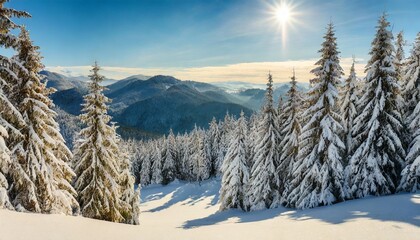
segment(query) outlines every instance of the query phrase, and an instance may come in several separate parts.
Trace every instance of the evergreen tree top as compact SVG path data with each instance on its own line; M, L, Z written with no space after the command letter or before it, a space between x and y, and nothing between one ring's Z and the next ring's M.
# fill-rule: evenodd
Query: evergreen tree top
M342 75L344 75L343 70L340 65L340 62L338 54L341 53L338 51L334 27L333 23L329 23L327 27L327 31L323 38L325 39L321 46L323 47L317 52L321 53L321 58L314 64L319 66L311 71L316 77L310 80L311 85L315 85L325 78L329 81L339 80Z
M8 0L0 0L0 36L1 34L0 41L1 45L2 45L7 48L11 47L15 49L18 45L18 41L16 37L12 34L10 32L11 30L19 28L20 26L12 21L11 18L31 17L27 12L14 10L14 9L4 7L4 3L8 2Z
M394 47L392 42L393 38L392 32L387 29L391 25L387 20L387 16L385 13L378 19L378 25L376 26L377 30L374 40L372 42L372 50L368 53L372 56L368 63L368 67L366 68L366 72L370 70L370 66L374 64L378 61L386 60L386 63L380 63L383 65L391 66L393 59Z
M340 53L337 48L335 33L333 24L329 23L327 27L327 31L324 37L324 42L322 43L322 47L319 51L321 54L321 58L314 64L318 66L311 71L315 76L315 78L310 80L311 86L311 90L308 92L307 99L312 106L306 110L308 111L312 111L321 109L328 104L331 108L335 105L335 101L338 96L338 92L336 88L340 83L341 76L344 75L343 70L340 65L340 62L338 54Z
M19 40L19 49L18 58L19 58L22 65L28 70L33 72L37 74L40 71L44 68L44 66L41 61L42 59L39 52L39 47L34 45L32 40L30 38L29 33L24 26L21 29L18 40Z
M291 78L290 84L290 88L287 94L288 97L292 99L297 95L298 91L297 87L297 83L296 79L295 70L293 70L293 74Z
M420 54L420 31L418 34L417 32L416 38L414 42L412 51L411 52L412 57L414 58Z
M265 99L264 112L273 111L273 81L271 73L269 73L268 76L267 88L266 90Z
M89 77L92 83L97 84L101 83L104 79L104 76L100 75L99 72L101 69L96 61L95 63L92 67L91 73L92 71L92 73Z
M403 47L407 44L406 43L404 39L404 35L403 31L401 31L397 34L397 38L396 45L397 45L396 58L398 59L399 63L400 65L404 59L404 51Z
M355 60L353 56L352 64L350 70L348 78L347 76L345 83L346 81L347 88L351 88L348 90L350 91L349 94L352 95L355 87L356 87L356 80L357 80L355 68Z
M84 100L82 112L85 112L81 116L82 122L86 123L92 121L97 121L98 119L105 124L110 123L111 117L107 113L109 106L106 104L112 101L102 93L106 88L100 85L100 82L105 78L99 74L100 69L99 65L95 62L94 66L92 66L91 75L89 75L90 79L89 86L88 84L89 90L89 94L84 96Z
M9 19L13 17L18 18L26 17L30 17L32 16L28 13L24 11L20 11L9 8L4 7L4 4L10 0L0 0L0 15L1 23L0 25L2 30L8 32L8 29L14 29L19 28L19 25L15 24L14 22Z

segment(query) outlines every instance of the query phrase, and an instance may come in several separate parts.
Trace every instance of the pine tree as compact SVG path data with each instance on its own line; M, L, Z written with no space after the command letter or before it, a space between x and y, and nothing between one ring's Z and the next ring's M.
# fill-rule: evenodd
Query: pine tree
M193 141L192 134L188 135L186 133L183 137L183 144L182 148L183 153L182 160L182 171L183 179L185 179L189 181L195 180L193 170L192 156L193 154Z
M151 157L152 159L152 165L151 172L152 174L151 179L151 183L154 184L162 184L163 177L162 176L162 156L158 141L156 141L153 148Z
M344 144L340 138L340 131L342 131L341 120L340 114L336 112L338 104L338 93L337 88L340 83L340 78L343 74L339 61L336 39L333 24L329 23L321 50L321 59L316 63L317 67L311 71L316 77L310 81L312 86L308 93L308 98L309 108L302 114L306 117L309 118L302 129L302 133L300 137L298 160L294 166L292 173L294 177L291 183L291 189L290 193L287 197L287 205L301 209L310 208L322 205L329 205L344 200L345 196L344 181L342 161L342 153L344 149Z
M394 62L395 62L395 68L397 81L401 88L401 94L404 98L404 89L406 84L408 80L405 76L406 66L407 62L405 60L404 47L406 43L403 36L403 31L400 31L397 35L396 46L396 50ZM408 132L409 127L408 126L410 123L407 122L408 117L414 109L417 102L413 104L410 100L404 99L406 102L401 102L398 107L401 112L403 121L402 136L403 145L407 148L411 140L410 135Z
M233 123L233 119L231 115L227 112L223 121L219 124L220 136L219 150L218 150L216 162L216 168L217 172L216 175L220 175L221 171L221 167L223 163L224 158L227 152L227 148L228 148L230 142L232 129L234 124Z
M364 197L370 195L381 195L390 194L395 191L405 153L401 135L402 121L399 107L401 99L400 92L400 88L397 82L397 75L395 71L394 60L394 49L392 44L393 34L388 30L389 24L385 14L379 18L376 35L372 43L372 48L370 53L371 57L366 68L367 73L364 94L359 101L358 106L360 106L361 112L354 121L355 123L352 133L354 141L355 151L351 158L346 170L348 182L352 196L358 198Z
M418 33L411 53L406 62L406 70L402 82L404 82L404 87L402 93L405 102L404 111L407 119L412 115L420 99L418 95L418 86L420 83L420 62L419 58L420 54L420 33ZM411 124L408 121L407 125Z
M77 141L75 144L75 151L74 168L77 176L75 182L75 188L78 193L78 198L82 215L86 217L116 222L124 222L125 220L122 214L121 188L119 183L120 171L120 150L117 142L115 142L116 136L115 128L109 124L111 117L107 114L109 99L102 93L105 88L99 84L105 79L99 73L100 67L95 63L90 76L89 89L89 93L84 97L83 112L80 116L81 121L87 126L79 132Z
M211 164L211 175L217 175L220 171L221 167L220 165L224 161L220 161L219 156L220 158L220 145L221 137L218 124L215 117L213 117L211 123L210 121L209 128L207 134L207 146L206 144L207 155L209 156Z
M4 4L10 0L0 0L0 20L1 24L0 29L0 45L3 49L16 50L20 47L20 41L19 37L15 36L12 31L21 28L21 26L15 23L11 18L24 18L31 17L27 12L14 10L14 9L4 7ZM26 71L25 67L20 64L19 62L5 56L0 55L0 61L1 65L0 70L0 76L3 82L2 85L2 90L13 104L15 104L14 99L19 91L18 86L21 80L16 74L18 72L22 72ZM6 112L3 112L4 115L10 115ZM14 135L13 131L8 134L10 135ZM13 115L9 117L17 117ZM14 124L17 125L16 121Z
M5 208L12 209L13 207L11 203L10 202L8 194L8 188L9 186L6 178L6 174L10 165L10 154L9 150L6 145L5 140L8 136L6 129L1 125L0 126L0 209ZM0 101L3 103L2 95L0 91ZM0 114L0 122L3 123L4 119L2 119Z
M411 142L409 146L405 160L406 165L401 174L401 181L398 190L401 191L415 192L420 189L420 33L418 33L410 56L407 61L406 75L404 77L404 82L406 83L404 91L404 95L407 105L406 112L408 116L407 119L407 123L409 130Z
M280 96L278 100L277 111L278 115L281 116L283 112L282 112L284 109L284 101L282 96Z
M119 136L115 135L115 142L120 143L120 153L119 158L121 159L120 166L121 172L119 180L119 183L121 187L121 197L122 205L121 203L122 208L121 213L125 220L125 223L130 224L137 225L139 224L140 204L140 186L137 187L137 191L135 188L135 180L132 174L132 163L130 162L130 158L127 147L126 145L121 144L121 140Z
M282 96L280 96L278 101L278 105L276 110L277 122L277 127L279 131L280 137L280 142L283 141L284 136L282 132L282 130L284 127L285 121L286 121L288 117L285 113L284 111L285 105L285 103ZM279 150L282 151L282 146L280 146Z
M17 72L20 81L16 88L19 92L16 96L15 100L18 109L22 114L25 125L21 130L22 137L15 147L13 153L16 158L13 162L13 169L20 169L12 174L13 182L11 189L14 204L20 210L48 213L57 213L72 214L74 209L78 209L78 204L75 198L76 193L70 183L75 174L68 164L73 155L66 146L63 138L59 131L59 127L55 119L56 113L52 110L53 104L48 96L53 90L46 87L38 73L43 67L38 51L39 47L33 45L26 30L22 27L19 39L18 55L14 56L14 60L20 63L26 70Z
M301 95L297 88L297 84L296 79L294 71L291 79L289 92L288 90L287 95L287 101L283 105L283 115L287 117L284 121L281 133L284 137L280 143L282 150L278 168L277 166L277 171L280 178L280 193L284 199L287 194L289 190L289 186L290 182L293 178L292 171L293 165L296 161L299 150L299 136L301 132L300 116L300 110L302 102Z
M276 112L273 105L273 84L272 75L268 74L268 79L265 104L263 107L262 119L258 127L258 137L254 146L255 152L254 163L251 170L250 191L248 194L250 203L250 210L260 210L265 208L276 207L279 202L279 178L276 169L278 165L280 154L279 150L280 138L276 116Z
M140 183L140 178L141 166L144 160L145 153L144 152L143 147L144 143L141 141L134 141L133 144L132 152L131 157L133 171L135 178L135 183Z
M148 145L142 148L144 152L141 164L140 177L140 185L142 186L146 186L151 183L151 157L149 152L150 150L146 148L151 144L148 144Z
M397 80L400 84L402 87L404 84L403 80L404 72L404 67L405 63L404 62L405 58L404 49L405 43L403 33L403 31L400 31L397 35L396 48L397 46L395 57L395 65Z
M241 117L239 118L237 126L230 144L224 161L222 167L222 185L220 191L220 204L221 202L220 210L224 210L232 208L238 208L246 211L248 207L246 192L249 179L249 170L247 164L246 146L247 126L246 120L243 112L241 112Z
M257 113L251 115L249 122L249 126L250 132L249 130L249 135L247 138L248 159L248 166L251 170L254 163L254 162L256 150L255 145L257 144L258 134L258 125L260 121L261 114Z
M171 128L167 139L167 140L171 147L171 150L174 163L174 179L179 178L180 175L181 163L180 143L177 140L177 135L176 137L172 130Z
M357 116L357 104L358 98L357 79L355 69L355 62L353 58L353 62L351 67L349 76L347 77L344 85L341 92L341 108L340 108L342 116L342 124L344 129L344 133L343 135L345 140L346 152L346 156L350 156L352 149L352 142L353 140L351 134L351 129L354 124L354 120ZM345 162L347 162L348 158L344 158Z
M406 161L406 165L401 174L401 181L398 190L401 191L415 192L420 189L420 102L419 102L413 113L409 118L410 122L409 128L412 133L413 140L411 142L409 146L408 153L405 160ZM418 90L417 96L420 97L420 91Z
M10 155L9 147L14 149L14 144L9 144L21 136L19 129L24 125L23 117L12 103L11 100L10 92L19 80L14 71L16 69L23 71L24 69L22 66L6 56L0 55L0 208L7 208L11 209L12 207L8 194L9 185L6 178L8 176L22 169L13 169L11 165L12 161ZM0 0L0 46L4 49L17 49L19 46L19 40L11 31L20 27L10 19L13 17L19 18L24 17L31 17L28 13L4 7L7 0ZM22 177L21 181L25 181L29 179ZM28 182L30 186L33 183Z
M173 134L171 131L170 135L166 141L164 141L164 146L163 166L162 173L163 179L162 177L162 182L164 185L168 184L174 180L175 180L175 176L176 172L174 158L175 160L175 156L174 141L170 141L170 138L173 139Z
M205 153L204 144L204 134L202 130L197 128L197 126L196 125L192 134L193 142L193 151L191 157L193 174L196 181L200 182L209 178L210 176L210 167L211 167L210 163L206 157Z

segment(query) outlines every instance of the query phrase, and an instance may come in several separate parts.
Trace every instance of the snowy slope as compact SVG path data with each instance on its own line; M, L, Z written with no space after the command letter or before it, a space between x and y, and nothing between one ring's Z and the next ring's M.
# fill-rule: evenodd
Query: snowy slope
M199 185L191 183L174 183L164 187L158 186L150 186L142 190L142 202L141 226L136 226L112 223L84 218L58 215L47 215L20 213L4 210L0 210L0 240L16 240L81 239L122 240L141 239L145 240L152 239L195 239L315 239L396 239L405 240L420 239L420 194L404 194L382 197L375 197L359 200L350 201L331 206L299 211L282 208L248 213L233 210L217 214L218 206L218 192L220 185L219 181L210 180Z

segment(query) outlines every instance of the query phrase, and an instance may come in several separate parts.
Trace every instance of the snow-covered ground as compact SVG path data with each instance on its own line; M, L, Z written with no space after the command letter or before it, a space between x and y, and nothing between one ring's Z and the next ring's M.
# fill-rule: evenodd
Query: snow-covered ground
M142 190L142 202L141 226L136 226L113 223L72 216L19 213L0 209L0 240L48 240L83 239L119 240L180 239L184 240L193 239L242 239L344 239L406 239L411 240L420 239L420 194L403 194L349 201L331 206L299 211L282 208L246 213L234 210L218 213L218 192L220 185L219 181L211 180L201 184L193 183L173 183L168 186L150 186Z

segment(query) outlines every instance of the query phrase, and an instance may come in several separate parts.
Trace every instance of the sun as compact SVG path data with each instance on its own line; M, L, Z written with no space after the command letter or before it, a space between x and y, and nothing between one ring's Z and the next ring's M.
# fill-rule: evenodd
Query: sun
M278 32L281 33L282 45L284 46L286 45L286 41L288 37L288 31L296 29L297 25L300 25L299 17L303 14L299 4L293 3L293 0L274 0L274 3L268 3L267 8L268 17L267 20L271 25L276 27Z
M276 19L281 23L285 23L289 21L291 13L289 7L285 5L281 5L283 6L278 7L275 12Z

